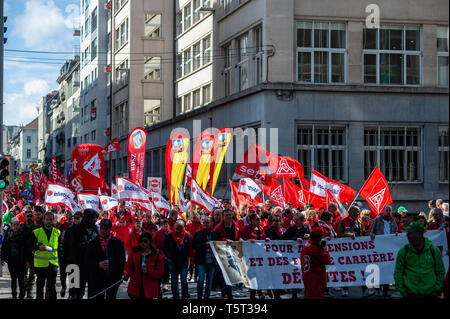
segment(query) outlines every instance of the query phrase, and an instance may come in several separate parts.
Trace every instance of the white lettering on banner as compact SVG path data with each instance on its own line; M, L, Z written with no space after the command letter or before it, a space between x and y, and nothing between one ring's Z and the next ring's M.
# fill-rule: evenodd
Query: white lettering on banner
M243 165L239 167L239 169L241 173L246 174L242 176L249 176L254 179L259 180L263 182L265 182L265 176L260 174L259 171L255 171L254 169L247 168L247 166Z
M233 242L231 246L236 248L232 257L219 255L218 251L224 253L225 242L210 242L211 247L228 285L243 282L247 288L256 289L289 289L304 288L301 271L300 256L302 246L294 241L257 241L256 243L244 242ZM406 233L395 235L379 235L372 241L369 236L358 237L354 240L347 238L338 238L327 241L327 246L332 262L326 267L327 273L327 287L363 286L367 283L372 286L394 283L393 275L395 267L395 261L399 249L407 243ZM449 266L448 251L446 236L444 231L435 230L424 233L443 253L443 260L446 272ZM242 260L243 268L238 272L230 268L228 258L237 261ZM232 282L227 278L233 278Z

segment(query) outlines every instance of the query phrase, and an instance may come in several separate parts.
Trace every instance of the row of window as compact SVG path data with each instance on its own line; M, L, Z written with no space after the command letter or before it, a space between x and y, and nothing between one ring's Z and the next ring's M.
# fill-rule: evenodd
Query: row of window
M97 28L98 19L97 14L97 7L95 7L93 11L92 11L90 15L86 12L85 22L84 25L81 25L81 39L85 38L91 33L95 32ZM89 4L89 1L86 1L87 7L86 5L86 9Z
M91 103L86 105L82 108L81 109L81 123L83 124L87 123L96 119L96 115L97 111L96 106L96 99L94 99Z
M364 132L364 162L365 178L369 176L376 165L380 168L388 181L403 182L419 182L423 181L422 170L424 166L423 159L423 146L422 131L420 127L381 127L365 127ZM298 160L302 163L306 176L310 176L312 170L314 169L335 180L346 182L348 174L347 131L345 126L334 126L313 125L309 126L302 126L297 128L297 144ZM449 182L449 150L448 127L439 127L439 182Z
M83 67L90 63L89 62L94 60L97 56L97 49L98 45L97 42L97 38L93 39L90 45L90 46L87 47L82 54L81 59L81 66Z
M200 11L202 7L209 8L211 4L211 0L192 0L186 4L177 12L176 17L176 35L179 35L197 23L201 18L201 13Z
M207 104L211 102L211 84L209 84L188 93L181 97L177 98L176 104L177 114L182 114L191 110Z
M97 83L98 77L98 68L96 67L87 75L81 83L81 92L84 94L89 89L91 85L95 85Z
M202 66L207 64L211 62L211 35L208 35L190 47L185 49L183 52L177 55L177 67L176 72L177 79L187 75L192 72L193 72Z
M381 85L407 85L417 86L421 84L422 56L422 44L421 28L417 26L382 26L377 29L363 28L363 76L364 84ZM347 25L343 23L315 22L297 22L297 81L303 83L310 83L343 84L347 82ZM448 27L437 27L437 43L438 85L445 87L449 85L448 75L449 71L448 64Z

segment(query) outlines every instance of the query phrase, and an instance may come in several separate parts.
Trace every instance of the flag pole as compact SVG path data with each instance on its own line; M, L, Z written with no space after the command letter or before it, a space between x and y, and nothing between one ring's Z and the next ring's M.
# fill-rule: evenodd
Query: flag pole
M362 187L360 188L356 195L353 199L347 210L347 215L350 208L354 203L357 199L360 193L361 189L363 189L367 182L370 178L377 167L376 165L375 167L372 171L368 178L366 180Z

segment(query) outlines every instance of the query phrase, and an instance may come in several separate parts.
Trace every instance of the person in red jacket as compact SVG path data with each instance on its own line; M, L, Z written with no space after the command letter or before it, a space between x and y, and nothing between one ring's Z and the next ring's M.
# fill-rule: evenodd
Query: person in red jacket
M174 231L174 227L176 222L178 219L178 211L173 209L169 213L168 221L169 223L169 229L170 231Z
M158 231L153 234L153 245L157 250L158 252L164 256L163 251L163 243L165 235L169 232L169 222L167 218L163 218L162 220L161 218L161 227ZM169 273L167 260L168 259L164 258L164 273L162 279L161 277L162 290L160 288L160 293L159 297L162 298L162 291L167 291L168 289L167 284L168 286L169 280Z
M139 247L139 240L142 234L142 227L143 223L141 219L140 218L136 218L134 222L134 229L130 232L127 235L125 243L125 249L126 249L129 256L131 256L132 253L135 248Z
M153 235L158 229L158 228L152 221L152 214L147 212L144 215L142 228L143 232L147 232L151 234L153 237Z
M434 221L433 221L427 226L427 230L436 230L440 229L443 230L445 225L444 220L444 216L442 210L438 208L434 208L432 214Z
M252 207L248 209L247 215L243 216L241 214L241 219L239 219L237 223L239 228L241 232L241 237L244 237L244 233L246 229L250 224L250 216L254 214L256 215L256 209L253 207Z
M130 211L125 209L125 202L121 199L118 204L117 210L111 213L110 218L111 223L112 221L112 231L115 237L119 239L124 243L125 243L127 235L133 226L133 219L131 215Z
M193 239L195 233L203 228L202 222L201 222L199 213L193 212L191 216L192 216L192 218L187 224L185 228L185 229ZM195 250L191 248L191 252L189 261L190 261L188 277L188 281L193 281L191 280L195 277L194 281L197 281L198 275L198 271L199 270L195 269L195 276L193 276L194 274L195 262L194 257L195 259Z
M283 214L282 225L283 229L287 230L290 226L294 224L293 218L294 214L294 212L290 209L285 209L284 213Z
M305 289L305 299L323 299L324 293L326 286L327 280L325 266L331 263L331 259L329 253L325 248L326 246L326 242L322 240L322 228L317 227L312 230L310 237L305 245L302 249L300 256L302 269L302 277Z
M158 298L159 294L159 282L164 273L164 256L156 250L152 244L152 236L148 233L143 233L139 240L139 245L136 250L132 252L124 268L124 281L130 280L127 291L128 294L131 299L151 299Z
M213 230L216 226L222 222L222 209L216 208L213 210L212 217L212 224L211 226Z

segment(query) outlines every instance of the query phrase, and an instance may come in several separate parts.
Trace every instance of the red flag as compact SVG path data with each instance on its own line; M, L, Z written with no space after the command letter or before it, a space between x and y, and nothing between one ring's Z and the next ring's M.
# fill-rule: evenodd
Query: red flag
M282 186L277 180L273 180L270 189L271 190L269 195L272 202L276 205L284 208L284 206L286 202L285 197Z
M52 162L50 168L49 177L49 181L55 183L57 182L57 170L56 163L56 159L53 155L52 160Z
M105 155L114 152L122 150L119 142L117 138L116 138L108 144L104 149Z
M275 178L289 178L304 177L304 171L303 167L299 162L292 158L284 156L278 156L267 151L266 152L269 166L273 174L272 177Z
M190 163L188 163L186 164L185 179L185 184L186 184L191 187L192 173L192 167Z
M247 204L247 205L254 206L258 204L263 203L263 201L261 197L257 196L253 199L252 199L248 196L243 195L239 193L239 184L229 180L231 189L231 201L232 207L233 207L237 210L241 204L242 205Z
M326 193L326 208L325 208L326 210L331 202L332 202L336 203L338 211L341 215L341 216L345 218L348 214L346 209L343 206L337 199L333 193L329 190L327 188Z
M129 134L127 146L128 152L128 162L129 166L130 178L133 182L138 184L140 186L142 185L144 174L145 156L147 133L143 128L137 127Z
M369 177L365 182L363 186L360 191L360 195L365 199L373 211L380 214L385 205L388 205L392 203L392 199L390 193L388 184L383 174L379 168L375 167Z
M311 176L311 182L310 191L312 196L314 194L325 199L326 195L325 190L327 189L331 191L335 195L339 202L344 203L350 204L353 198L356 193L356 191L349 187L331 179L325 176L314 170L313 169Z
M302 189L293 183L290 179L284 177L283 182L283 190L285 198L287 202L291 202L294 206L296 208L300 206L305 208L305 204L308 202L309 192L304 189Z

